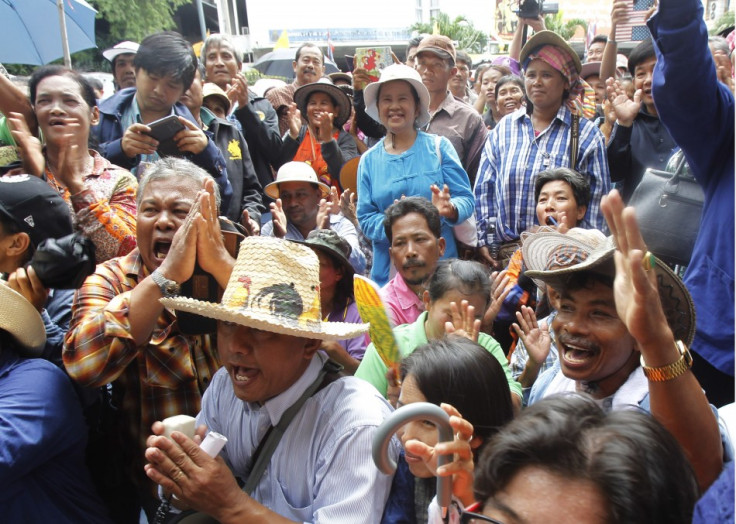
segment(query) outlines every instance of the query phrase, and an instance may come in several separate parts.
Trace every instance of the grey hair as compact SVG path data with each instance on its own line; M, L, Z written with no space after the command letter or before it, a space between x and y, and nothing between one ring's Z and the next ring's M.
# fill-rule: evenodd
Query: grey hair
M239 67L242 66L243 59L242 54L237 47L233 38L229 34L216 33L210 35L205 41L201 49L200 56L200 61L206 65L206 56L211 47L221 47L224 45L231 49Z
M730 47L728 41L724 37L718 36L709 36L708 41L709 45L715 49L724 52L726 56L730 56L731 52Z
M174 157L165 157L152 164L144 173L139 183L136 202L138 208L141 203L142 197L148 184L154 181L167 179L177 177L188 178L199 182L203 188L207 179L213 179L213 177L203 169L186 159ZM215 183L215 197L217 209L220 210L221 200L219 186Z

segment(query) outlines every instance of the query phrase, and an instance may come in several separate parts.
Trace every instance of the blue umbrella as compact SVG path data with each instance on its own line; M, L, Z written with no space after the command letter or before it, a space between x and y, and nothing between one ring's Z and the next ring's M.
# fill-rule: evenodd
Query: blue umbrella
M63 56L62 33L57 0L0 0L0 62L6 63L39 65L46 64ZM63 0L68 45L70 53L95 47L95 18L96 12L85 0Z

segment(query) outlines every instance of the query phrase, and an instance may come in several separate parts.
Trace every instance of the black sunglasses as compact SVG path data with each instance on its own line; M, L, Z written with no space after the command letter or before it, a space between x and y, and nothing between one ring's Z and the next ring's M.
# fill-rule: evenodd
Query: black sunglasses
M500 524L504 524L502 522L487 516L477 513L464 511L461 515L460 520L460 524L476 524L483 523Z

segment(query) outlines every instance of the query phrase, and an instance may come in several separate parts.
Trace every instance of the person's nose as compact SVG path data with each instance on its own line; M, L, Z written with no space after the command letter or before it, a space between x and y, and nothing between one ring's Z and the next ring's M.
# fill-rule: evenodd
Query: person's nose
M159 215L156 220L155 226L157 230L165 231L177 228L173 213L166 211L162 211Z
M588 321L585 315L578 312L572 314L568 314L567 322L563 326L563 330L571 335L579 337L584 337L590 334Z

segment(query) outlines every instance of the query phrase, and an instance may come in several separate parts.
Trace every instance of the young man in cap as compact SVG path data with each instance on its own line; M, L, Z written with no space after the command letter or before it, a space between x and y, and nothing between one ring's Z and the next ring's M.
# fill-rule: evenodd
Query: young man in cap
M78 398L67 376L57 367L41 358L45 340L44 323L36 308L4 282L0 280L0 440L2 444L0 451L0 503L4 522L88 522L103 523L111 521L96 493L85 464L85 449L87 442L87 429Z
M113 163L132 171L139 177L138 167L141 162L151 163L161 158L157 150L160 143L150 135L149 123L174 114L184 127L173 138L179 153L210 173L219 185L225 209L229 206L232 190L228 179L225 160L209 134L198 127L190 112L179 100L192 83L197 66L197 59L191 46L182 36L174 32L164 31L145 37L134 58L136 77L136 88L123 89L100 104L100 123L94 131L102 155Z
M136 86L136 72L134 64L134 58L139 48L139 44L131 41L124 41L102 52L104 58L111 62L114 82L117 90Z
M332 229L351 245L350 263L358 274L362 274L365 267L365 256L360 248L358 235L354 225L341 214L334 214L330 211L331 207L325 199L333 199L329 186L319 181L314 170L304 162L287 162L279 169L276 180L264 188L265 194L275 200L270 206L272 219L264 224L261 232L262 236L273 236L290 240L304 240L310 232L316 229Z
M32 266L27 266L38 246L46 239L58 239L73 233L72 219L69 207L54 189L40 178L28 175L0 176L0 272L8 275L8 286L20 294L40 313L46 333L46 344L40 356L62 367L61 355L64 336L68 328L74 291L70 289L47 289L40 280Z
M531 391L529 404L554 394L578 392L590 395L608 411L636 406L651 413L675 436L686 451L696 473L701 489L705 489L719 474L723 463L718 423L698 382L691 370L692 358L688 349L695 331L695 313L689 293L680 279L664 264L647 251L637 225L633 208L625 208L618 193L613 191L604 200L602 207L612 234L602 245L593 248L566 235L553 232L541 232L529 235L522 246L528 276L542 281L558 293L558 313L552 323L559 354L558 362L537 379Z
M320 305L319 280L320 265L317 256L307 246L272 238L246 237L220 304L181 298L163 300L166 307L194 313L218 320L218 348L225 367L214 376L197 419L199 439L208 430L229 438L218 458L209 457L192 439L177 431L164 438L162 424L156 423L148 440L146 473L168 493L183 503L224 522L324 522L379 523L391 483L391 476L381 474L372 462L370 450L376 430L391 409L372 386L354 377L333 378L327 357L318 351L322 340L342 340L366 332L368 325L323 321ZM390 455L396 457L396 439L391 442ZM247 481L244 489L239 488L237 478ZM265 459L262 469L253 454ZM281 429L270 432L269 426Z
M487 133L487 129L478 113L470 106L455 98L448 88L449 82L457 74L455 46L448 37L440 35L429 35L424 37L417 48L416 59L416 68L430 94L429 110L431 117L427 132L447 137L454 147L469 178L471 187L473 187Z

